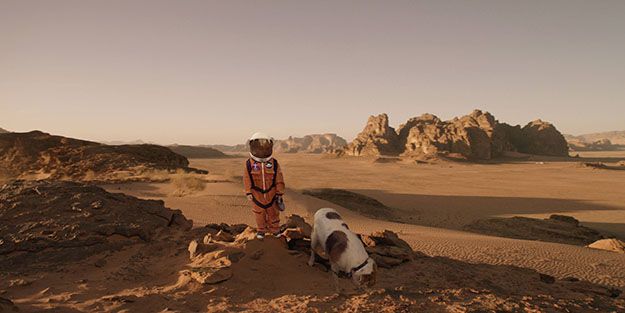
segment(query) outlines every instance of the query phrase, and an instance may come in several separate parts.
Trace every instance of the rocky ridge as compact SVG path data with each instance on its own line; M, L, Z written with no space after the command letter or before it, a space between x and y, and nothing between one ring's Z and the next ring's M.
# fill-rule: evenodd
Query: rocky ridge
M147 144L141 145L127 145L113 146L87 141L52 135L38 131L23 133L12 133L0 134L0 175L21 179L64 179L76 181L98 181L103 182L137 180L146 180L143 174L155 171L175 171L179 170L187 172L205 173L207 172L191 168L187 159L165 147Z

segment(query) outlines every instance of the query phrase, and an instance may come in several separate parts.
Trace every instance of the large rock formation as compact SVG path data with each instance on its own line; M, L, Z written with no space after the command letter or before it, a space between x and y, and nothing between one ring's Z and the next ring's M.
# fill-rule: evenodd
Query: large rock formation
M448 121L443 121L431 114L425 114L420 117L411 119L399 128L399 135L404 148L403 155L431 155L441 153L456 153L472 159L490 159L494 157L501 156L504 151L511 149L510 145L506 140L505 135L499 130L497 121L490 113L474 110L471 114Z
M300 138L292 137L282 140L277 140L274 145L275 152L288 153L296 153L300 152L309 153L331 153L347 145L346 140L334 134L315 134L309 135Z
M52 135L38 131L33 131L26 133L12 133L0 134L0 175L16 178L89 180L102 181L132 180L149 171L158 170L174 171L179 169L187 171L203 172L188 167L189 163L186 158L173 152L167 148L155 145L133 145L111 146L92 142Z
M354 140L343 149L343 152L348 155L358 156L398 155L401 151L399 136L398 136L394 128L390 127L387 114L381 114L376 116L370 116L365 127Z
M345 148L343 152L348 155L370 155L375 156L382 155L429 156L456 154L468 159L479 160L487 160L502 156L508 151L512 151L533 154L556 156L568 156L568 149L566 141L553 125L539 120L530 123L523 128L498 122L491 113L475 110L471 114L447 121L442 120L431 114L425 114L419 117L409 119L406 123L401 125L396 133L388 125L388 117L384 114L370 118L365 128L354 141Z
M14 181L0 188L0 268L14 268L23 265L31 267L42 262L67 262L85 258L95 253L118 248L138 241L149 241L172 228L188 231L192 226L192 221L187 220L179 210L172 210L165 207L163 201L140 199L120 193L110 193L99 187L80 183L61 181Z

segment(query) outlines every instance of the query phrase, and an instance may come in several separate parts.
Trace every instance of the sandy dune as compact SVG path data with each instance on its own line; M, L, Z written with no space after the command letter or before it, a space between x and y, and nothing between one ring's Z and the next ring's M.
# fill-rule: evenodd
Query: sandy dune
M625 234L625 194L619 191L625 187L625 173L601 171L577 167L575 162L556 161L541 163L530 162L507 164L474 164L444 163L433 165L421 165L402 163L374 163L366 159L337 159L313 155L280 155L289 188L287 195L288 212L310 217L317 208L329 206L337 207L356 231L367 233L375 230L390 229L396 231L417 250L433 256L443 256L473 263L502 264L531 268L560 278L572 276L593 282L621 287L625 286L625 255L569 245L492 237L459 231L462 226L476 219L495 216L526 215L543 217L553 213L564 213L578 218L584 225L615 234L622 238ZM181 210L198 225L211 222L242 223L253 224L253 218L241 193L240 179L242 159L223 159L219 160L192 160L192 166L209 170L211 179L232 181L209 184L204 191L184 197L171 197L172 186L164 184L109 185L107 189L143 197L163 199L167 206ZM327 202L301 194L296 190L321 187L341 188L363 193L403 212L411 224L395 223L366 218Z

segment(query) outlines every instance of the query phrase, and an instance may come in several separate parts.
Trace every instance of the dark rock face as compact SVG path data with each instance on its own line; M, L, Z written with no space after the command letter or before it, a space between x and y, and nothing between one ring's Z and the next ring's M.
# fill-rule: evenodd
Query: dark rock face
M522 141L515 144L518 148L519 152L531 154L553 156L568 156L568 143L562 134L550 123L540 120L536 120L529 123L521 129L522 135Z
M167 148L160 146L147 144L143 145L129 145L111 146L92 142L52 135L37 131L25 133L8 133L0 135L0 168L6 176L19 178L56 179L115 181L119 176L128 177L150 170L164 170L173 171L179 169L187 171L197 171L188 167L189 163L186 158L173 152Z
M0 187L0 268L11 268L25 265L33 267L35 263L79 260L95 253L118 248L139 241L151 241L163 233L174 229L187 230L192 227L192 221L186 219L179 210L172 210L165 207L163 201L143 200L123 194L110 193L99 187L80 183L61 181L15 181Z
M451 155L459 155L466 159L477 160L487 160L503 156L509 151L552 156L568 156L568 147L566 141L553 125L539 120L531 123L523 128L498 122L491 113L475 110L468 115L444 121L431 114L425 114L419 117L409 119L406 123L401 125L395 133L392 127L388 127L388 117L384 114L370 117L366 127L353 142L344 149L344 154L358 156L400 155L417 157L422 156Z
M362 132L358 135L356 139L344 148L344 152L346 155L359 156L398 155L401 151L399 138L394 128L389 126L388 116L385 114L381 114L377 116L370 116L366 125Z

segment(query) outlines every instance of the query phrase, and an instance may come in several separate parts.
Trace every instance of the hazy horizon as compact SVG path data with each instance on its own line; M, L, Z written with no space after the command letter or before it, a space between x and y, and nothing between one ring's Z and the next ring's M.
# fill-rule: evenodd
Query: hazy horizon
M253 131L262 130L278 138L316 133L335 133L350 140L362 129L369 115L388 113L392 127L427 112L445 119L468 114L476 108L491 112L499 121L521 125L538 118L554 123L561 132L575 135L625 129L625 1L423 1L258 2L168 1L0 1L0 127L12 131L40 130L60 135L96 141L132 141L137 139L162 144L241 144Z

